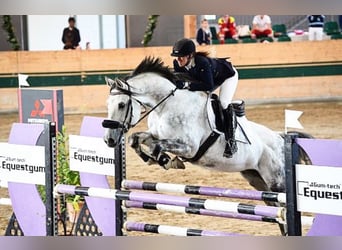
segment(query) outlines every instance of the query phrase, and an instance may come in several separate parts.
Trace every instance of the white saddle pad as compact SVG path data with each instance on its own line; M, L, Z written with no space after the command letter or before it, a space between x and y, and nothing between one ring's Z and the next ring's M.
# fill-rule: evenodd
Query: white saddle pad
M237 122L238 124L235 133L235 139L243 143L250 143L250 137L248 136L249 122L245 116L242 117L237 117ZM211 104L211 100L209 99L208 98L207 105L207 112L209 124L212 130L218 133L223 135L224 133L217 130L215 122L215 115Z

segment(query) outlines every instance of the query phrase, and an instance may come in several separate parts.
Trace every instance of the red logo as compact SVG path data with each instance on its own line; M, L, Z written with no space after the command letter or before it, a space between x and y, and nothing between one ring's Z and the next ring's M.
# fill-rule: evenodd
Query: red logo
M37 116L41 117L45 117L45 115L51 115L53 114L52 109L52 100L50 99L39 99L41 100L36 100L34 103L34 108L31 112L30 116L33 117L37 117Z

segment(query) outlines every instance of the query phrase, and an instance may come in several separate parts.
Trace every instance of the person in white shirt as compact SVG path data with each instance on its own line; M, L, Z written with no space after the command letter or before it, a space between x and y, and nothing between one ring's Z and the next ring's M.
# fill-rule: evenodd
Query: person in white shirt
M323 15L310 15L306 18L308 18L309 24L308 33L308 37L310 41L317 40L322 40L323 38L323 31L325 16Z
M255 39L255 38L266 37L273 37L273 32L271 24L271 18L267 15L257 15L255 16L254 16L252 24L253 24L253 27L251 33L251 37Z

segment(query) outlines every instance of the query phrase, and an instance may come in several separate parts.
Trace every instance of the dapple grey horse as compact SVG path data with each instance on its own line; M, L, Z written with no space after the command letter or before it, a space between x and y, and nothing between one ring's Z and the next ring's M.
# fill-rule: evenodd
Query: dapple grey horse
M129 137L129 142L139 155L143 156L150 163L158 163L166 168L172 167L183 168L182 159L190 159L195 156L203 143L212 133L213 129L209 122L207 107L208 98L205 92L194 92L186 90L178 90L173 83L177 77L169 68L164 65L161 59L148 57L144 59L127 79L105 79L110 87L110 93L107 101L109 121L115 121L117 129L107 128L104 137L107 144L112 147L119 143L123 130L127 131L141 120L143 110L151 110L148 114L147 131L134 133ZM237 121L242 129L236 129L238 151L230 158L223 157L223 153L226 142L223 134L208 148L201 157L191 163L214 170L229 172L240 172L245 179L257 190L266 191L285 192L285 172L284 139L282 135L260 124L250 121L245 116L237 117ZM165 153L170 153L177 156L174 160L165 159Z

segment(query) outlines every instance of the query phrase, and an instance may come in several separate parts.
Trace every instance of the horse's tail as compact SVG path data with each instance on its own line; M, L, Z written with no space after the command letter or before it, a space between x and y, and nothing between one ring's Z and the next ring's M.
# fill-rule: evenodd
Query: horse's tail
M303 148L299 146L299 157L298 162L301 164L310 165L312 164L311 160L308 155ZM300 138L313 139L315 137L308 133L296 131L288 131L289 134L297 134L299 139Z

